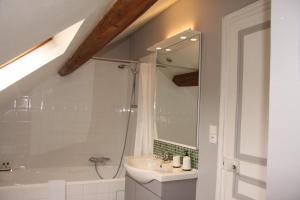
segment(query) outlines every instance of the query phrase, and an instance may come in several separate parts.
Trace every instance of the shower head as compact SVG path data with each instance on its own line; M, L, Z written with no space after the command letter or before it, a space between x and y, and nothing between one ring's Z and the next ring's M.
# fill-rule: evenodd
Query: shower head
M129 68L133 74L137 74L138 73L137 68L136 66L132 66L124 64L122 64L118 65L118 68L121 69Z

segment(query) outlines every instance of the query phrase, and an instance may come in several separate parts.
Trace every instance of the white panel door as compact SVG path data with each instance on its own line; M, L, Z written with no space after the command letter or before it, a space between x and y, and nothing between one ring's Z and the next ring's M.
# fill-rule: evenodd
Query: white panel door
M269 83L270 53L270 2L266 1L259 1L255 3L229 15L223 19L222 76L220 130L220 138L222 142L220 143L218 181L217 199L228 200L266 200L266 179L268 128Z

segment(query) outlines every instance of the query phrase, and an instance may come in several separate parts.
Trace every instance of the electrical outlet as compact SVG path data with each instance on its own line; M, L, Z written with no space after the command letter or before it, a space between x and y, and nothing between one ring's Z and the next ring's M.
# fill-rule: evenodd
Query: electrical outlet
M209 128L209 142L213 144L217 144L217 127L213 125L210 125Z

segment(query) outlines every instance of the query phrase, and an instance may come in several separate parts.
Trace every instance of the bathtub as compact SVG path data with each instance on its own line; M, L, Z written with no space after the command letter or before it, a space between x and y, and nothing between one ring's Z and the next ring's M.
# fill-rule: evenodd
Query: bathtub
M49 181L57 180L61 180L65 181L64 187L65 197L66 200L124 200L125 181L124 176L125 170L122 168L121 178L115 179L108 179L112 177L116 170L116 166L102 166L98 168L106 179L102 180L99 180L93 166L87 166L85 167L76 167L54 168L19 169L9 172L0 172L0 200L49 200L52 191L49 188Z

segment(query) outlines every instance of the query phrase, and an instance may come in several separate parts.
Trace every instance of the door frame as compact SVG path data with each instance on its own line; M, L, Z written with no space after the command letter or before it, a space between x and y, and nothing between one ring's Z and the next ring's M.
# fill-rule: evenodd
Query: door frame
M215 200L223 200L223 191L222 182L223 154L224 132L225 116L225 112L227 100L227 90L229 86L227 81L229 72L227 51L228 47L228 43L226 42L226 38L228 31L227 29L230 23L233 22L243 16L252 15L250 14L262 10L269 9L271 5L270 0L258 0L258 1L247 6L241 9L227 15L222 18L222 41L221 46L222 44L221 51L221 71L220 100L219 113L218 144L218 148L217 171L217 176L216 185Z

